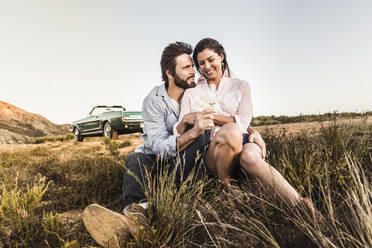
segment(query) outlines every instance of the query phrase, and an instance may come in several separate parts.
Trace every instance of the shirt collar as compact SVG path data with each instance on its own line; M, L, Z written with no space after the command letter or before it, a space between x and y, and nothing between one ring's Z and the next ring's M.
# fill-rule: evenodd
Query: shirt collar
M207 83L207 79L203 76L200 76L198 79L197 84L206 84Z
M165 95L168 96L166 91L165 84L161 84L163 85L160 85L158 89L156 94L159 96L163 96L164 97Z
M206 78L204 76L200 76L198 79L197 85L198 84L208 84L208 82ZM221 86L225 84L226 80L230 77L227 76L227 73L225 73L221 79L219 86L220 89L221 87Z
M163 97L163 98L168 106L169 106L177 117L178 119L178 114L176 114L180 111L176 111L174 108L174 106L171 102L171 100L168 95L165 87L165 84L163 84L159 86L157 93L157 95Z

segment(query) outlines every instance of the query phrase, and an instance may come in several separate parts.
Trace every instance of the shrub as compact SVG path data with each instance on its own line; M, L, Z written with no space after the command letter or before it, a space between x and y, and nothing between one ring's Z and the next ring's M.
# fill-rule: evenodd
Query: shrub
M54 208L58 210L70 210L76 208L85 206L91 203L110 204L121 201L122 176L124 170L122 164L107 156L99 157L91 157L81 155L67 161L59 161L57 157L50 157L35 163L29 168L32 174L37 173L41 173L48 180L52 182L50 188L44 198L55 203Z
M195 227L199 218L197 213L199 205L206 194L205 187L211 181L204 176L199 174L193 169L187 179L182 182L178 185L176 182L176 169L170 170L171 166L168 162L164 161L157 167L155 175L149 173L145 174L148 181L147 185L141 185L145 190L146 197L149 204L149 223L132 242L129 246L142 247L182 247L191 245L196 231ZM178 168L179 164L174 167Z
M32 186L28 186L25 190L19 188L17 179L14 185L6 185L3 183L2 188L2 192L0 196L0 215L1 219L0 226L0 233L3 238L3 242L11 247L15 246L22 247L31 247L35 240L39 240L40 241L43 235L39 228L38 218L35 214L36 209L40 206L40 202L48 187L44 182L44 180L37 182Z
M131 140L127 139L126 140L120 143L119 148L123 148L132 146L133 145Z
M368 111L364 113L358 113L340 112L335 111L331 113L320 114L316 115L312 114L308 115L301 114L297 116L283 116L285 115L277 116L259 116L254 118L252 122L252 126L260 126L264 125L283 124L291 123L308 122L332 121L340 119L360 118L365 119L372 115L372 111Z
M52 136L47 136L39 137L35 138L33 142L31 143L35 144L39 144L47 142L56 142L58 141L63 142L71 140L74 138L73 134L68 134L64 135Z
M105 137L103 141L103 143L108 150L109 150L110 154L116 158L118 158L119 154L119 150L118 152L119 146L115 140Z

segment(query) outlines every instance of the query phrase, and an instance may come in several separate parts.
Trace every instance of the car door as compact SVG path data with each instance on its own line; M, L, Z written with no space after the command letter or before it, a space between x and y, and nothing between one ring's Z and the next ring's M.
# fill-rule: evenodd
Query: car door
M84 123L81 124L83 132L82 130L82 132L86 133L90 133L102 131L101 129L100 131L100 119L98 115L90 115L85 119Z

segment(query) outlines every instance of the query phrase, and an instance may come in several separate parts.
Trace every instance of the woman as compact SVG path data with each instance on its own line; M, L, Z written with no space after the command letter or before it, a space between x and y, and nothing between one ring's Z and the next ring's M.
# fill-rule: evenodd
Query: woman
M201 75L195 88L191 88L186 90L182 99L181 109L179 119L180 120L189 113L203 111L207 109L213 109L214 113L212 118L215 126L211 143L206 156L206 163L209 170L218 176L221 181L228 180L234 169L235 165L239 164L245 172L253 176L262 183L267 186L273 192L277 192L279 195L288 205L293 206L297 205L302 199L296 191L283 177L279 172L263 160L261 150L256 144L247 142L249 134L245 131L249 128L252 117L252 105L251 101L250 88L247 82L231 77L225 51L222 45L216 40L209 38L204 38L196 46L193 53L193 60L198 71ZM184 132L186 127L176 124L174 128L175 134Z

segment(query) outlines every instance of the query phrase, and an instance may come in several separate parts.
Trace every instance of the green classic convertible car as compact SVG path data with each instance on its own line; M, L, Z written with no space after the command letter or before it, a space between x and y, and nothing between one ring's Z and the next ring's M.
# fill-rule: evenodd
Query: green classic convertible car
M76 141L83 142L84 137L91 136L98 136L102 135L105 137L111 138L119 134L131 133L138 132L142 132L143 125L142 114L141 112L130 111L126 111L124 107L120 106L101 106L101 105L93 108L90 112L87 118L76 121L72 123L72 131L74 135Z

